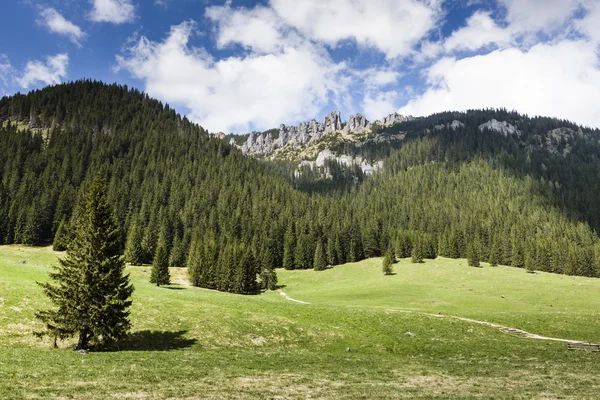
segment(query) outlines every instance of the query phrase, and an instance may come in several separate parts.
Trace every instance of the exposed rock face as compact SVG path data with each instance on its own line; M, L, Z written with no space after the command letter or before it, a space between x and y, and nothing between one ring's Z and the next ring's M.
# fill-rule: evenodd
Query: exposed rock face
M497 132L501 134L506 137L509 135L519 134L520 133L517 128L510 124L505 121L499 121L492 119L486 123L479 126L479 130L483 132L484 130L488 130Z
M299 164L299 168L306 167L315 168L313 167L324 168L326 161L330 160L335 161L342 165L348 167L356 165L359 166L365 175L371 175L383 167L383 161L374 162L370 162L362 157L354 157L347 155L336 155L329 150L322 150L317 156L316 161L303 161ZM331 178L331 176L327 170L325 173L325 178Z
M256 154L270 154L274 149L274 141L273 136L270 132L265 135L258 132L252 132L249 136L246 142L243 144L242 149L243 154L251 153Z
M400 123L412 120L415 119L411 116L405 116L400 114L396 112L395 112L380 120L376 121L377 124L383 126L391 126Z
M364 133L370 129L371 125L367 119L359 113L350 117L344 129L344 132Z
M331 112L327 115L323 124L324 126L324 132L334 132L342 129L342 125L341 114L338 110L337 112Z
M300 123L298 126L292 126L280 125L278 136L271 133L261 133L255 132L251 133L246 141L240 148L244 154L255 154L268 155L279 149L286 147L295 150L317 141L327 134L338 132L362 134L370 132L371 124L363 115L357 114L349 117L348 121L344 127L340 112L337 111L328 113L322 124L313 119L312 121ZM379 125L388 126L407 121L414 119L410 116L404 116L397 113L393 113L377 122Z
M450 128L454 130L461 128L463 128L466 126L463 123L457 120L455 120L450 124Z

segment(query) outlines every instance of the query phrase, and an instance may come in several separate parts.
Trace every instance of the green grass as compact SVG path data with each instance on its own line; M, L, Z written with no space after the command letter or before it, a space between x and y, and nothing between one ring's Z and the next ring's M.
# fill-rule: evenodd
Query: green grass
M245 297L184 286L184 270L171 270L179 284L158 288L148 283L150 267L128 268L135 286L131 339L118 351L81 355L69 349L72 342L60 342L61 348L52 350L50 340L38 340L31 334L42 326L32 317L36 309L49 305L35 282L46 280L50 265L56 263L57 254L47 249L4 246L0 248L0 399L74 398L91 399L124 398L300 398L597 398L600 382L597 370L600 354L567 351L565 344L516 338L491 328L457 320L427 316L419 311L474 317L524 328L535 333L600 341L599 307L600 285L597 280L527 273L505 267L476 269L460 266L461 260L438 260L415 266L404 262L394 265L397 275L386 277L380 273L380 259L345 265L320 273L309 271L279 271L280 282L289 296L313 303L307 306L287 301L275 292ZM394 312L390 309L419 310L415 313Z
M338 305L348 305L387 308L457 315L506 325L539 334L569 339L600 342L600 280L545 273L530 274L523 270L505 266L491 267L483 262L484 268L467 267L466 260L438 258L421 264L412 264L409 259L401 260L394 265L395 276L384 276L381 272L381 259L371 259L358 263L348 264L317 274L310 271L279 271L279 280L286 285L285 292L292 297L312 303Z

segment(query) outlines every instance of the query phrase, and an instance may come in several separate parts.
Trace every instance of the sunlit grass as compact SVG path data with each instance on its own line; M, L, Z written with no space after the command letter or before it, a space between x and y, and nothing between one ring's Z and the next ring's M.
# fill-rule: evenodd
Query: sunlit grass
M49 305L35 282L45 280L58 255L47 248L0 246L0 399L39 398L76 398L95 399L118 398L416 398L595 398L600 382L597 372L598 354L567 351L564 344L516 338L484 326L417 313L393 312L390 308L476 317L523 328L543 334L568 334L573 338L597 339L598 325L591 319L598 310L598 282L586 279L530 274L505 267L474 269L458 265L464 261L439 260L416 266L404 262L395 265L396 275L386 278L380 271L380 260L369 260L319 273L311 271L278 271L281 284L290 296L313 303L306 305L289 302L273 291L257 296L232 295L186 286L184 270L172 270L174 285L158 288L148 282L150 267L128 267L135 289L132 313L133 332L129 340L121 344L121 350L81 355L69 349L72 342L62 342L55 351L50 340L39 341L30 333L42 328L33 316L36 309ZM568 312L572 326L551 323Z

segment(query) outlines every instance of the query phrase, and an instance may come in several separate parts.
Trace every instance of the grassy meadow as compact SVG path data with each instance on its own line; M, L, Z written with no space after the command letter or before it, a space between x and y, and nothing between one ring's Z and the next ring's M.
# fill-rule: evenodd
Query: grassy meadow
M42 327L34 318L34 310L49 305L35 281L46 281L48 272L60 254L47 249L0 245L0 399L129 399L277 398L282 399L465 398L597 398L600 390L600 353L570 352L564 343L517 338L490 327L427 314L456 315L502 324L542 335L600 342L600 280L547 274L533 274L507 267L468 268L464 260L431 259L417 266L403 260L395 265L394 276L382 276L380 258L341 266L323 272L278 270L280 284L289 296L312 304L301 304L284 299L277 291L254 296L231 295L187 286L184 269L171 269L174 285L159 288L148 283L150 267L128 267L135 290L131 317L133 329L129 339L120 345L120 350L78 354L70 349L72 342L59 342L60 349L52 349L51 339L38 340L32 333Z

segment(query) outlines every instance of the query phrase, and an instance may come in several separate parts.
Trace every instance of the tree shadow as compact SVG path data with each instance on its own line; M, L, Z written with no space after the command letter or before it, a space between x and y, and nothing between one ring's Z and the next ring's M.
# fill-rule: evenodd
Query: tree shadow
M164 351L175 350L192 347L198 340L183 337L188 332L184 330L175 332L167 331L155 331L145 330L131 333L123 340L98 350L104 352L131 351Z
M166 289L171 290L185 290L185 287L175 286L162 286L160 287Z

